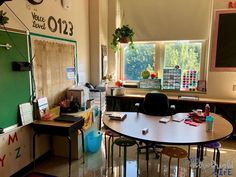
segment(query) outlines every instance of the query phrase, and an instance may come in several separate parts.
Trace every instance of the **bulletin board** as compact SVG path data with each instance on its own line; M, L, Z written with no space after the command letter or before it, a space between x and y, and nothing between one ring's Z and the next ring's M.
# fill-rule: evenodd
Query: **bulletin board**
M36 39L32 41L33 47L33 51L34 59L33 61L35 86L36 98L47 97L49 106L51 108L57 106L62 100L66 98L66 90L76 84L76 71L77 73L76 66L76 47L75 43L66 42L55 40L50 40L43 38L39 38L41 39Z
M25 33L21 33L3 30L0 29L0 45L10 44L12 47L8 50L4 47L0 47L0 95L1 99L0 106L0 128L6 128L16 124L19 124L20 122L19 110L18 105L22 103L29 102L31 94L30 79L30 75L29 71L12 71L12 61L28 61L28 53L27 36Z

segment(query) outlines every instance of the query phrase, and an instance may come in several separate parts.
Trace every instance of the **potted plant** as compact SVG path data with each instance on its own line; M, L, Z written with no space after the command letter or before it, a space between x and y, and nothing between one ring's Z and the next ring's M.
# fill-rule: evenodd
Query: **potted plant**
M115 51L117 51L119 48L119 43L126 43L130 42L128 46L133 48L133 37L135 33L134 33L133 29L132 29L127 25L123 25L123 26L116 29L115 32L111 35L113 35L113 39L111 44L111 48Z
M0 14L0 25L4 25L4 24L8 23L9 18L6 16L6 12L3 12L1 9Z

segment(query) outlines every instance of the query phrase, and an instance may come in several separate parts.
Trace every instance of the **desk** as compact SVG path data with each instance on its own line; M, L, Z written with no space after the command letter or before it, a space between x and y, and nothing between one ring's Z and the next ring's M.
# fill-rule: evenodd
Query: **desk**
M203 161L203 144L224 139L230 136L233 131L233 127L227 120L216 114L210 113L215 118L214 127L214 132L207 132L205 122L196 127L194 127L184 123L184 121L178 122L171 121L167 123L159 123L160 116L153 116L147 115L140 113L130 112L126 112L127 118L122 121L110 120L109 116L104 115L103 120L104 125L115 132L125 136L146 142L151 142L163 144L176 145L197 145L198 147L197 159ZM142 132L142 128L148 128L149 132L143 136ZM187 117L187 113L178 113L178 114L172 116L180 116Z
M35 132L33 136L33 157L34 167L35 165L35 139L37 134L47 134L52 135L68 137L67 138L69 146L69 177L71 174L71 135L77 132L78 128L80 130L82 138L82 144L83 154L84 152L84 135L82 129L82 128L84 124L84 119L83 119L80 121L72 123L56 121L52 120L48 121L42 120L37 120L32 123L32 126ZM83 155L83 163L84 161L84 153Z

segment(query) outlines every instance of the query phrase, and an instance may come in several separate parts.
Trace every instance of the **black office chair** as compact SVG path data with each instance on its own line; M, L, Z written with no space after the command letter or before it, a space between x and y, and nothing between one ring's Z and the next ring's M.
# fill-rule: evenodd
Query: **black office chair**
M147 93L142 104L137 103L136 102L135 107L137 111L148 115L159 116L166 116L173 115L175 110L175 106L173 105L170 106L168 97L163 93L155 92L150 92L152 93ZM139 148L139 152L141 152L141 149L146 149L146 153L147 169L147 173L148 171L149 152L149 148L152 148L157 158L159 157L159 153L157 150L157 148L163 148L164 146L154 143L143 142L147 145L143 146L140 146Z
M157 92L153 93L147 93L144 99L143 103L140 108L140 111L145 114L157 116L165 116L172 115L174 114L175 106L173 105L170 106L169 104L169 100L167 96L165 94L161 93L156 93Z

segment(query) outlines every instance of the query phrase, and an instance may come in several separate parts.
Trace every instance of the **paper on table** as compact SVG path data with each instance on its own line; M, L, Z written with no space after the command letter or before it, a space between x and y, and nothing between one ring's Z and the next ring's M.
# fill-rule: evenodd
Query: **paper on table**
M172 116L172 120L176 122L180 122L189 117L185 116L181 115L183 114L177 114L179 113L176 114Z
M22 125L26 125L32 122L33 122L33 106L29 103L22 103L24 104L20 104L19 107L21 118L22 121Z
M159 122L164 123L166 123L170 121L170 118L168 117L164 117L160 119Z

